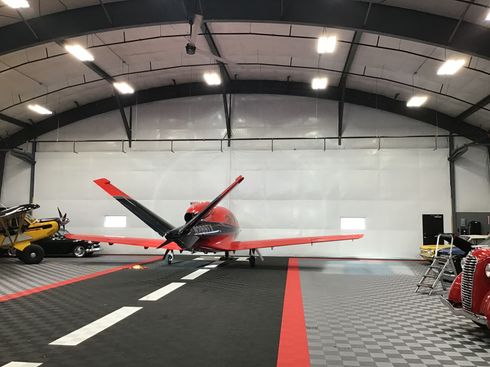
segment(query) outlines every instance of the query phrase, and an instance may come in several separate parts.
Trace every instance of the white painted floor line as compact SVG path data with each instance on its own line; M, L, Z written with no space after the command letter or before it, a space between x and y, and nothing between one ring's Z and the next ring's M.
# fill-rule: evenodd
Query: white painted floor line
M187 275L181 278L183 280L193 280L211 270L209 269L199 269L195 271L194 272Z
M92 337L143 308L141 307L121 307L121 308L85 326L50 343L50 345L54 345L75 346Z
M215 260L221 258L217 256L206 256L204 257L199 257L192 259L195 260Z
M20 362L12 361L0 367L37 367L42 365L42 363L23 362Z
M186 284L182 282L173 282L139 299L141 301L156 301L165 296L184 285Z
M248 261L249 259L249 257L239 257L235 260L238 261Z
M215 268L221 264L225 262L226 261L214 261L214 262L206 266L203 267L209 269Z

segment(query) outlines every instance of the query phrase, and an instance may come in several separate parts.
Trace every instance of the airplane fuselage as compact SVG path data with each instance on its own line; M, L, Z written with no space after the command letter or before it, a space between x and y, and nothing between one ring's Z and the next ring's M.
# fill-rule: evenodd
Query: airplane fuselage
M209 252L222 251L226 248L228 248L230 243L234 241L240 231L238 222L236 218L230 210L223 207L217 206L202 220L183 236L180 232L182 227L175 228L166 234L167 240L173 240L187 250L203 252ZM197 203L193 203L187 210L184 217L185 221L188 222L208 205L210 202L201 202Z

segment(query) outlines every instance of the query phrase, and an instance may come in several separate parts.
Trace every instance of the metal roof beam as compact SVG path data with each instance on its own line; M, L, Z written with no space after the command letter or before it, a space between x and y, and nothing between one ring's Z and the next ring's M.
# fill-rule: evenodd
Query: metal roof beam
M430 44L451 49L490 60L490 31L487 27L462 20L450 43L449 39L458 23L458 19L451 18L410 9L363 1L313 0L306 1L288 0L233 0L200 0L202 13L208 22L222 21L235 22L265 22L333 27L383 34ZM46 15L29 19L29 25L39 38L37 39L22 22L11 24L0 28L0 55L36 45L77 36L116 29L172 23L188 23L187 11L180 0L127 0L105 3L105 8L112 22L106 16L105 12L100 11L100 4Z
M218 57L222 57L222 56L212 36L208 26L204 21L201 26L202 31L208 46L210 49L212 54ZM224 63L217 61L218 64L220 69L221 74L224 80L225 84L229 82L231 79L231 77Z
M10 151L12 156L13 156L23 161L32 166L33 165L35 164L35 155L16 149L14 149Z
M349 103L377 109L393 113L430 124L462 136L479 143L490 142L489 133L482 129L464 122L445 114L426 108L419 108L415 109L406 107L405 103L382 95L345 88L345 103ZM0 149L11 149L48 132L95 115L119 109L116 98L110 97L75 108L47 118L37 123L28 129L24 129L0 141ZM331 87L320 93L311 89L311 85L306 83L263 80L232 80L226 90L227 94L267 94L301 96L315 98L320 98L339 101L339 88ZM189 83L183 84L159 87L138 91L132 96L121 101L124 106L134 105L136 101L140 104L176 98L217 94L215 90L203 83Z
M4 121L23 128L28 128L32 126L31 124L25 122L12 117L6 115L2 113L0 113L0 120Z
M457 116L456 118L460 120L465 120L470 116L482 108L489 104L490 104L490 94L489 94L474 105L470 107Z
M225 64L217 60L220 70L220 74L223 79L222 87L223 89L223 94L222 94L227 134L227 138L230 139L232 135L231 128L231 106L228 102L228 98L226 93L226 89L231 80L231 77L229 73ZM218 57L222 57L220 52L212 36L208 26L206 22L203 22L201 26L202 31L208 46L212 54ZM230 146L230 142L228 139L228 146Z
M351 68L363 33L359 31L355 31L349 51L343 69L340 79L338 87L340 93L338 107L338 145L341 145L341 141L343 130L343 117L345 98L345 94L347 78Z
M118 108L120 112L123 123L130 147L132 143L132 129L128 121L124 108L124 104L122 103L120 94L114 89L113 84L117 80L109 74L95 63L96 62L90 61L82 61L82 63L106 81L113 87L114 93L114 97L117 103ZM57 44L64 48L64 41L57 41Z

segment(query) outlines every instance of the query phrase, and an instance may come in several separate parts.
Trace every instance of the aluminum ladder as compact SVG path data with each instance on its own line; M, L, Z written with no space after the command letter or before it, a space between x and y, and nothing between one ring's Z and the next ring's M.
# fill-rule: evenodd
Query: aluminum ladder
M448 288L444 283L444 275L450 279L454 279L457 274L454 264L452 253L454 238L452 234L439 234L437 237L436 247L433 260L417 285L415 292L416 293L425 288L430 296L440 283L443 291L444 291ZM439 247L441 244L441 238L444 243L444 239L445 239L450 241L449 256L439 255Z

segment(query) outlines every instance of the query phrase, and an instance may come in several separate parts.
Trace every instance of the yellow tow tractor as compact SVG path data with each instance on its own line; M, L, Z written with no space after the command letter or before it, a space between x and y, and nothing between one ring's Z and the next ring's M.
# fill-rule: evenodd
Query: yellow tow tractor
M27 264L38 264L44 259L44 252L43 248L34 242L48 237L56 233L62 225L64 226L68 221L66 214L57 218L35 219L28 214L32 211L40 207L36 204L24 204L18 206L0 209L0 249L6 250L11 254L15 253L20 260Z

